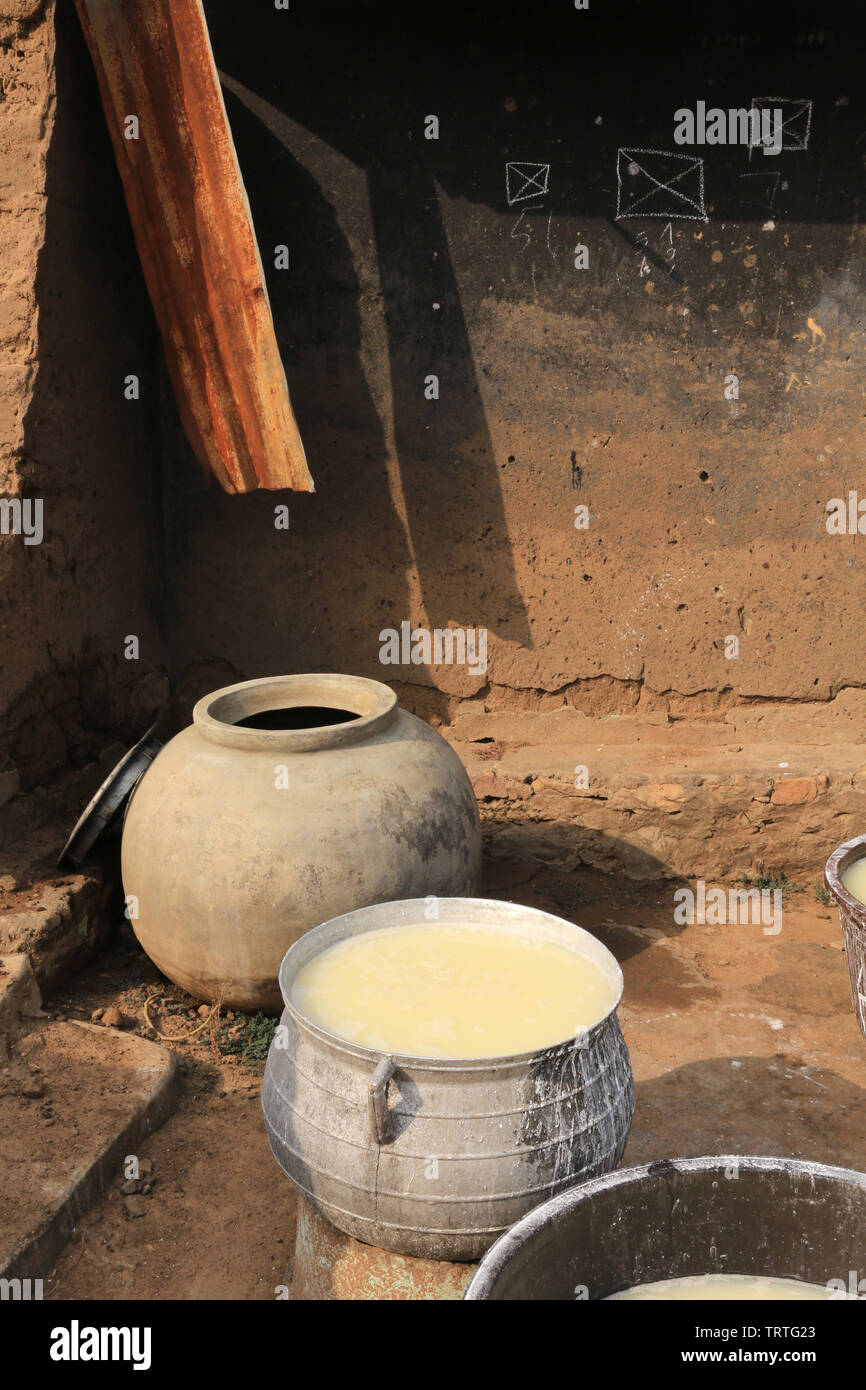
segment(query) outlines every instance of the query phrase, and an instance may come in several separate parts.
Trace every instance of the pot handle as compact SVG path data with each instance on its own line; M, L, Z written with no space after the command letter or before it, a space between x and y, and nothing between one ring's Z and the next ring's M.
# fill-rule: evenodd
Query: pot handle
M387 1103L388 1087L395 1070L394 1062L392 1056L383 1056L380 1061L368 1085L368 1109L372 1139L380 1145L388 1143L388 1107Z

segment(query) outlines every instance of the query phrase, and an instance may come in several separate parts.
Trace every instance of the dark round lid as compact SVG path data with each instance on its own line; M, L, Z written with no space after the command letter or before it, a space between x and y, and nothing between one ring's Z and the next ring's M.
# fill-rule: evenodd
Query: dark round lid
M140 740L124 756L105 779L79 818L58 858L58 865L67 862L80 864L129 798L137 783L163 746L155 733L157 726L155 722Z

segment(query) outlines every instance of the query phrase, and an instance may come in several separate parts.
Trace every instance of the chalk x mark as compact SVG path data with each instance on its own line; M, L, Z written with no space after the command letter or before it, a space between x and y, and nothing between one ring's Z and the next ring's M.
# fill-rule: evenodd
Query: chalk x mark
M811 99L775 97L752 97L752 106L758 110L779 109L782 113L782 151L807 151L810 136L813 104ZM752 150L761 146L750 146L749 155L751 159Z
M617 151L617 201L616 220L628 217L658 217L667 220L680 219L708 221L704 200L704 164L700 157L662 150L624 147Z
M509 206L525 200L545 195L549 192L550 163L507 161L506 166L506 198Z

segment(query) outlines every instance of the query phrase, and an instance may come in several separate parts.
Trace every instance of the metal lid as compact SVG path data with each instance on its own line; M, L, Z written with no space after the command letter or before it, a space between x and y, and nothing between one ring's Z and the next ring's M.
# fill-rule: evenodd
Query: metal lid
M74 864L80 864L113 820L132 793L138 781L164 746L155 733L157 726L156 721L133 748L128 751L104 780L78 820L57 860L58 865L68 861Z

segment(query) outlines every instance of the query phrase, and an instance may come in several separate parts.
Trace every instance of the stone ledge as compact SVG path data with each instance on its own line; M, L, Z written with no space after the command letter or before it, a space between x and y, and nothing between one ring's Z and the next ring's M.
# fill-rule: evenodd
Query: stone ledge
M57 867L57 858L77 818L105 776L126 749L114 743L106 748L100 759L0 806L0 857L4 866L0 876L0 953L27 953L41 990L46 993L88 958L122 911L119 858L114 832L84 865Z
M70 971L80 965L107 934L114 914L122 911L119 886L98 862L64 872L44 863L21 875L5 875L0 878L0 953L27 955L40 988L46 993Z
M740 729L720 720L643 720L632 717L591 718L567 707L553 712L465 712L444 733L464 762L478 796L488 849L496 857L520 858L569 870L582 863L639 880L700 877L738 879L767 867L798 879L819 880L827 856L838 843L866 830L866 754L849 729L822 729L823 741L804 742L802 712L794 709L788 722L798 741L787 739L784 711L762 722L760 738L739 739Z

